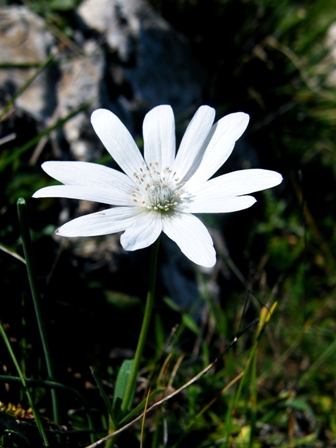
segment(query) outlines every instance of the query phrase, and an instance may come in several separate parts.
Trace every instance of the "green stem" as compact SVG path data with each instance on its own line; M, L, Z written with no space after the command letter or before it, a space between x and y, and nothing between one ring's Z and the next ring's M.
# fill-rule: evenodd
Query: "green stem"
M157 259L159 244L159 237L151 248L149 279L149 286L147 296L145 311L140 334L130 375L121 406L121 410L123 414L127 413L131 407L131 402L140 364L142 354L145 344L150 321L151 317L154 300L154 293L156 277L157 263Z
M25 82L23 86L18 89L18 90L9 102L3 109L0 113L0 121L13 106L17 98L24 93L24 92L31 84L44 69L49 65L56 55L56 52L52 52L46 59L45 61L38 65L37 69L31 77Z
M21 382L24 389L27 395L28 400L33 412L35 419L36 425L44 442L44 446L48 447L49 445L48 439L40 419L39 415L37 411L33 400L26 383L26 380L20 368L19 364L16 359L16 358L6 334L1 324L0 326L0 332L3 339L17 371Z
M48 342L46 334L44 321L40 304L40 297L38 289L38 285L31 241L26 203L23 198L18 198L17 205L18 213L21 229L21 236L25 257L28 276L37 320L47 368L48 375L50 380L55 380L54 370ZM52 388L51 393L53 412L54 423L59 424L58 406L57 402L56 391Z
M65 117L61 118L55 123L51 125L43 130L37 135L31 139L26 143L23 146L14 148L10 151L6 157L1 160L0 173L3 172L8 165L18 160L20 156L33 147L45 136L50 136L51 132L61 127L68 121L75 116L85 110L89 107L90 103L83 103L80 107L66 115Z

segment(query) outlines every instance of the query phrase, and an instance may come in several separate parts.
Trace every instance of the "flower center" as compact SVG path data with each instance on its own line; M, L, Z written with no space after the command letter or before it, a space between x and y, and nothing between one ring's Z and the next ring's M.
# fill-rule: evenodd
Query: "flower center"
M184 184L179 181L178 175L167 166L162 172L158 171L158 163L153 164L151 163L148 165L143 165L139 172L135 172L134 175L137 186L135 190L132 190L133 201L142 207L159 212L167 212L172 210L177 205L183 201L184 192L182 188Z

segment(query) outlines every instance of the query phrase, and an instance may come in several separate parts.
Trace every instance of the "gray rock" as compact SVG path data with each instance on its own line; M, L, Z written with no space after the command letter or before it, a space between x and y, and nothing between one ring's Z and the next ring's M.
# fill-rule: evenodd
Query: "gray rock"
M329 73L327 77L326 82L327 86L336 86L336 22L330 26L327 34L326 45L329 49L329 53L325 59L325 63L329 69Z
M0 87L5 93L6 99L9 100L35 73L38 65L45 61L55 46L56 40L46 26L42 19L23 6L10 6L0 8L0 63L9 66L0 70ZM15 103L16 107L31 115L38 121L51 116L55 107L56 100L55 95L56 74L54 67L47 67L18 98Z
M104 85L104 79L105 63L104 56L100 48L94 40L88 40L82 47L82 53L72 57L65 57L61 58L59 63L60 73L60 78L57 88L58 108L57 115L64 118L70 111L75 111L86 105L88 106L87 110L79 113L65 123L63 129L64 135L70 147L73 159L79 160L94 161L102 155L103 151L90 124L89 117L92 111L101 106L100 96L100 92Z
M202 93L206 80L205 73L193 57L188 41L180 35L143 0L85 0L78 9L78 13L87 26L97 31L103 35L110 50L113 54L113 61L109 66L112 79L116 84L127 83L130 87L130 106L133 110L140 107L145 111L159 104L171 104L177 113L183 111L202 102Z

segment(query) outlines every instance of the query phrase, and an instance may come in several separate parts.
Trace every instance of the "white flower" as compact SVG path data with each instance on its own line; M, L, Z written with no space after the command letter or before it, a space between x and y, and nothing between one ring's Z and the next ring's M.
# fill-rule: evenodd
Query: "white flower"
M93 112L91 119L95 132L124 173L98 164L77 161L69 162L48 161L42 165L43 170L63 184L40 189L32 196L36 198L47 197L59 197L93 201L110 205L108 209L72 220L59 228L56 233L62 236L71 237L104 235L123 231L120 240L124 249L133 251L152 245L162 231L176 243L187 257L197 264L210 268L217 262L212 239L206 228L193 213L228 213L248 208L256 202L250 193L276 186L282 181L282 176L277 172L259 169L241 170L210 179L229 157L236 141L246 129L249 119L247 114L240 112L227 115L214 125L215 110L208 106L199 107L183 137L177 155L175 148L175 129L174 116L170 105L161 105L151 110L146 116L143 124L144 154L143 158L131 135L116 115L106 109L99 109Z

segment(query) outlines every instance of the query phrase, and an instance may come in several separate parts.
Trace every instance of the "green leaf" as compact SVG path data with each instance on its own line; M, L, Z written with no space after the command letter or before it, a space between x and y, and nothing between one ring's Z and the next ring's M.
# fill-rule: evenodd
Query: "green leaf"
M72 9L76 7L76 1L72 0L52 0L49 5L51 9L61 11L67 11Z
M126 390L130 375L133 363L133 359L131 360L124 360L118 373L115 388L113 399L113 413L116 417L116 418L120 417L120 410L121 404L125 395ZM132 404L135 391L135 385L132 395L132 400L129 400ZM128 412L131 409L127 409Z
M137 297L133 297L126 294L114 291L105 291L105 293L106 301L111 305L112 305L121 310L127 310L134 307L139 305L140 301Z
M191 331L196 335L199 335L200 333L199 328L193 319L189 314L183 313L182 316L182 321L186 328L187 328Z
M91 372L97 385L105 404L110 418L109 420L112 427L114 429L116 428L115 424L115 420L112 407L111 406L110 400L105 391L99 377L96 374L93 368L91 366Z
M137 415L139 413L144 409L147 401L147 397L138 405L126 416L118 423L121 425L125 424L133 418L135 418ZM151 401L157 396L165 390L165 388L159 388L150 394L148 399L149 407L151 406Z

